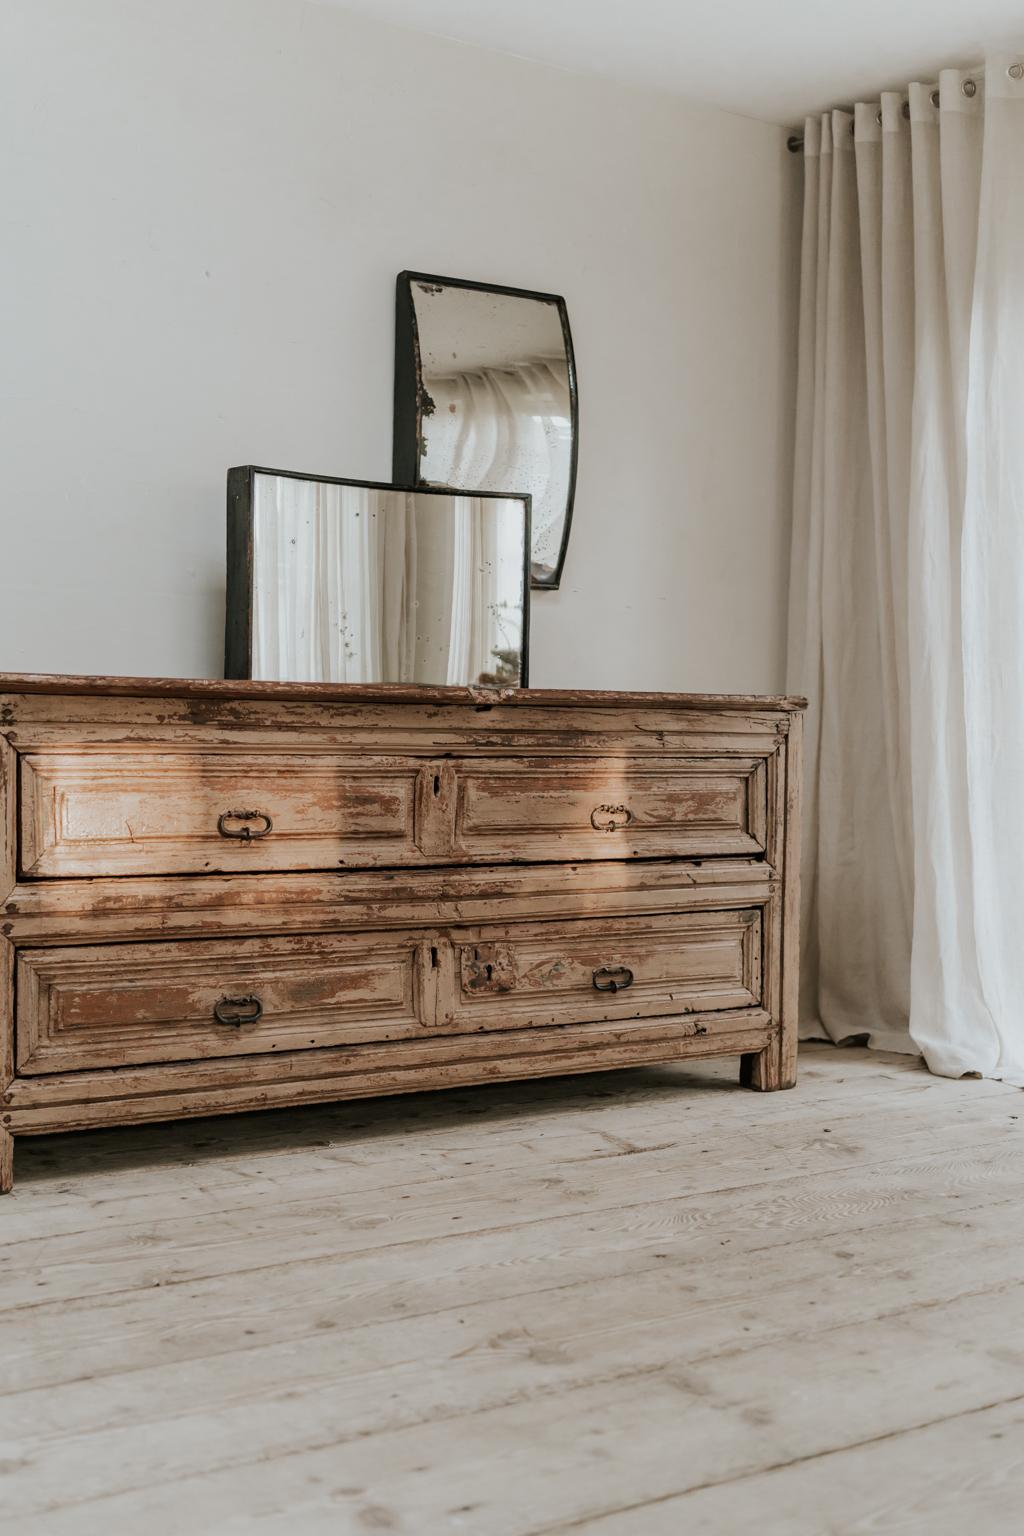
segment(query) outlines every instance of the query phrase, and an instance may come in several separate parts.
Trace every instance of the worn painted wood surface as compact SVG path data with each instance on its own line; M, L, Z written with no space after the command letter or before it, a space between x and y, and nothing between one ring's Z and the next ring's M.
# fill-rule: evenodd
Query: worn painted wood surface
M428 910L443 926L486 921L489 916L542 920L571 919L585 909L606 916L762 905L783 888L778 874L763 861L723 859L692 861L609 862L487 868L408 869L368 874L269 874L254 881L212 876L201 879L127 878L19 883L4 908L0 929L20 947L59 942L228 934L290 932L307 933L414 927Z
M0 902L8 897L16 881L17 869L17 797L16 793L17 765L17 754L4 736L0 733Z
M773 1022L763 1010L757 1008L689 1016L452 1035L392 1043L388 1042L245 1058L238 1064L222 1058L148 1066L17 1077L5 1095L11 1124L22 1134L208 1115L213 1113L367 1097L513 1079L578 1073L642 1063L725 1055L739 1056L764 1050L772 1038Z
M144 697L223 700L296 701L312 700L316 703L428 703L435 706L454 705L520 707L537 704L575 709L595 705L616 708L626 705L684 711L707 708L717 711L804 710L807 700L798 696L663 693L665 692L451 687L395 684L274 683L255 680L227 681L185 678L105 677L46 674L0 673L0 694L79 696Z
M459 762L376 759L363 753L246 752L240 742L232 751L51 751L21 756L21 867L25 878L237 873L317 869L403 866L410 863L705 856L762 853L765 846L765 762L708 758L604 761L569 767L557 758Z
M805 1047L799 1093L743 1096L724 1061L24 1143L17 1191L0 1210L0 1418L6 1519L27 1535L178 1536L182 1528L253 1533L473 1532L473 1536L712 1536L753 1530L783 1536L1016 1531L1024 1493L1021 1232L1024 1228L1024 1118L1019 1091L995 1082L933 1079L913 1059Z
M740 1056L744 1081L760 1090L790 1086L795 1078L795 1011L784 977L795 962L800 701L699 696L230 684L169 680L0 678L0 949L0 1127L12 1135L184 1116L719 1054Z
M656 1018L759 1007L761 993L759 910L547 924L516 923L505 927L348 936L282 937L22 950L17 971L17 1071L32 1074L315 1049L364 1040L378 1042L481 1030L503 1031L602 1020ZM608 973L608 991L595 988L593 977ZM613 984L626 973L633 978L627 988Z

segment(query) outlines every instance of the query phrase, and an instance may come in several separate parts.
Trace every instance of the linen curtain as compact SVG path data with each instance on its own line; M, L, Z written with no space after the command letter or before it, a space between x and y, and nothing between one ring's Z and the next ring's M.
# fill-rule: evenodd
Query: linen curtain
M972 1071L1024 1083L1024 935L1018 913L1024 842L1024 57L997 57L977 71L943 71L939 81L807 121L788 683L809 696L801 1033L923 1053L931 1070L953 1077Z
M409 595L416 590L416 522L413 496L396 492L389 499L387 515L375 516L376 494L370 488L258 475L255 508L256 557L260 594L254 613L253 659L256 676L309 681L416 680L416 632L408 614Z

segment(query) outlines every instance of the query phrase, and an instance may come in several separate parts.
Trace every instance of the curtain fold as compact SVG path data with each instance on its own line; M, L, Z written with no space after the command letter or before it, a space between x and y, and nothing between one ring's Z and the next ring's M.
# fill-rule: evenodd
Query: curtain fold
M868 1036L872 1046L922 1051L931 1069L949 1075L978 1072L1024 1082L1024 945L1015 931L1015 879L1024 859L1024 434L1024 359L1019 342L1024 311L1024 68L1016 58L993 58L982 71L943 71L940 81L808 121L805 131L805 180L788 684L809 695L802 1031L839 1040Z

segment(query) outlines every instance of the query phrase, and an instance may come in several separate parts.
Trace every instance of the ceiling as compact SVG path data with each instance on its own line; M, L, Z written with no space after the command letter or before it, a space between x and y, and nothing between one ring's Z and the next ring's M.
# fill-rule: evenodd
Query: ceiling
M910 79L931 79L943 65L976 65L987 51L1024 46L1024 6L1017 0L803 0L319 0L404 27L506 52L570 70L660 89L747 115L787 124L798 122L806 113L875 96L881 88L897 88Z

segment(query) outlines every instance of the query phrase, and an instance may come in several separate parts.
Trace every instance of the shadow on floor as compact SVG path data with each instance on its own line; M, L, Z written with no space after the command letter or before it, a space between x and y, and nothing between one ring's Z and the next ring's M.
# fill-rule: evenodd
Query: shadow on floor
M414 1132L439 1133L474 1120L492 1126L531 1122L541 1130L545 1116L617 1106L674 1101L682 1113L696 1094L748 1094L738 1083L739 1059L721 1059L697 1064L630 1068L583 1075L512 1082L166 1122L21 1138L16 1141L16 1187L68 1178L87 1169L108 1172L176 1164L190 1166L282 1148L343 1148L347 1139L394 1138Z

